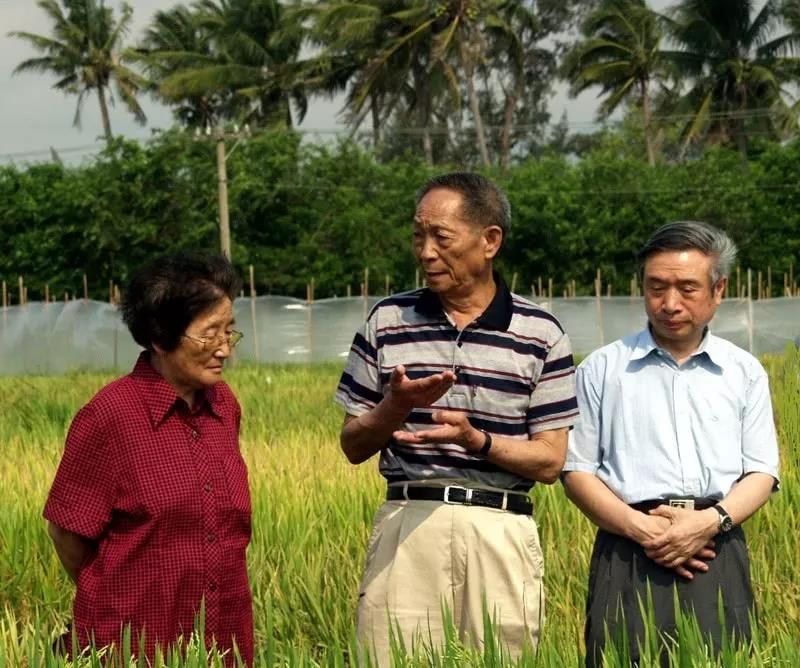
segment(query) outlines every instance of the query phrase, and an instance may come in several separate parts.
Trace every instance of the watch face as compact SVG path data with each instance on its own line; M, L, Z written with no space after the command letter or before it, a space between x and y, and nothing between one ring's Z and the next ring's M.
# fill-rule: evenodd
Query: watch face
M723 532L730 531L733 527L733 523L731 517L726 515L725 517L721 518L721 522L720 527Z

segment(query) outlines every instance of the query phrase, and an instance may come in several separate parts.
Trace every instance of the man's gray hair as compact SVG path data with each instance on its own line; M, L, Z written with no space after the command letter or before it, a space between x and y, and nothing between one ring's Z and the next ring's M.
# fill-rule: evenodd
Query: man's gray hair
M716 285L721 278L729 276L737 254L737 247L727 233L709 224L695 221L680 221L666 224L659 228L648 240L637 254L640 276L643 275L645 261L653 254L664 251L675 251L696 250L715 259L710 276L712 285Z
M500 227L503 233L503 241L506 241L511 225L511 208L507 197L501 188L484 176L469 172L455 172L437 176L428 180L417 193L416 206L428 192L437 188L449 189L460 193L463 199L462 214L469 222L484 227L495 225Z

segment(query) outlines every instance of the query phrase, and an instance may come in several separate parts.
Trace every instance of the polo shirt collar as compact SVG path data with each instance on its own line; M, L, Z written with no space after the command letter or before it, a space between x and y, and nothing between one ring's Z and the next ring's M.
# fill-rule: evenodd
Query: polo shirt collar
M481 328L506 331L510 325L513 313L513 299L512 294L504 280L496 270L492 272L496 287L496 292L491 302L480 316L476 319L475 324ZM437 294L427 287L422 290L419 298L414 307L415 311L426 316L445 318L444 310Z
M187 406L185 402L176 391L153 366L150 360L150 351L145 350L140 353L131 375L137 382L140 389L140 394L147 408L153 427L157 428L170 414L179 405ZM206 410L219 418L217 405L220 400L219 393L214 385L201 391L195 412Z
M709 328L706 327L700 344L698 348L691 356L692 357L703 355L709 359L713 364L721 368L725 357L725 352L718 339L710 333ZM649 323L638 335L630 360L640 360L646 358L652 353L663 350L657 344L653 338Z

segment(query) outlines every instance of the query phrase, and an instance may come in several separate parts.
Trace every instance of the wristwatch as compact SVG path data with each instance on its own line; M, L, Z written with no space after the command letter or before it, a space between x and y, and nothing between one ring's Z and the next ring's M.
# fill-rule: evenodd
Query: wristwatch
M721 505L717 504L713 506L720 516L719 520L718 529L719 533L724 533L729 531L734 527L733 521L731 517L725 509Z

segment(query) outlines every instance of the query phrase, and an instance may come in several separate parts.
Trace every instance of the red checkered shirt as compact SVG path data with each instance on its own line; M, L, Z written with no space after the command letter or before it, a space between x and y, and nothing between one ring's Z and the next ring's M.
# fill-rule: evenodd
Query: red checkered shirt
M238 448L240 406L224 381L206 390L192 410L150 364L148 353L142 353L131 373L105 386L76 414L67 437L66 446L43 515L62 528L97 542L97 549L79 571L72 621L82 645L87 645L92 634L97 646L120 642L120 629L130 623L134 648L138 647L137 634L143 630L148 654L152 655L155 642L166 646L180 636L188 637L205 600L205 633L208 644L213 636L221 648L231 648L234 639L244 659L251 665L253 652L252 603L246 567L246 552L251 530L251 510L246 467Z

